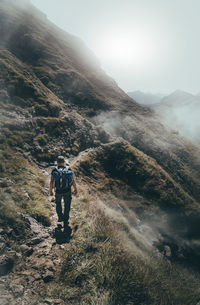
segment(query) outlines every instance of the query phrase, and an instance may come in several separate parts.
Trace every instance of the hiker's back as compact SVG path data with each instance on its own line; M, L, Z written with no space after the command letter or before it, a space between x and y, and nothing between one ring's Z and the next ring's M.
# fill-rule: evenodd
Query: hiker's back
M52 171L52 175L54 179L54 184L56 191L56 193L60 193L60 194L68 192L72 189L71 188L73 181L73 177L72 179L73 172L71 169L64 166L56 166Z

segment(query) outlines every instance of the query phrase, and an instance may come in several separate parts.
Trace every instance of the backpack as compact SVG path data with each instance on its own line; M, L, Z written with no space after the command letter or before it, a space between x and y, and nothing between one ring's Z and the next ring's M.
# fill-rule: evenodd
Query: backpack
M73 181L72 177L73 173L73 172L70 168L66 167L59 167L57 166L52 172L53 177L54 179L54 183L56 190L56 192L60 193L69 191L71 188Z

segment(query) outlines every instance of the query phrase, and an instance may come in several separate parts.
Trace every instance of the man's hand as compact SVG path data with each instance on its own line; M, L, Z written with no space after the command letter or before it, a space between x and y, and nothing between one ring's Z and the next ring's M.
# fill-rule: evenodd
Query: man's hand
M76 188L73 192L73 195L77 195L78 192Z

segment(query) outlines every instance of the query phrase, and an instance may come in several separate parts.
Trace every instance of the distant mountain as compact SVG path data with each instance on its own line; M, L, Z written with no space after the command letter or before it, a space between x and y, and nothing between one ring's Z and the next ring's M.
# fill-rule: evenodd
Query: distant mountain
M144 92L137 90L138 91L128 92L126 93L137 102L140 104L145 104L147 105L157 103L161 101L164 95L159 93L157 94L153 94L149 92Z
M184 91L177 90L168 96L163 98L160 102L151 106L159 115L161 115L165 122L173 128L175 129L183 135L199 143L200 143L200 136L199 132L200 124L199 120L200 112L200 95L194 95Z
M200 97L199 95L199 97L187 92L181 90L177 90L175 91L169 95L162 98L160 102L160 104L164 104L163 103L167 106L172 105L177 107L178 106L183 105L181 106L189 104L195 100Z

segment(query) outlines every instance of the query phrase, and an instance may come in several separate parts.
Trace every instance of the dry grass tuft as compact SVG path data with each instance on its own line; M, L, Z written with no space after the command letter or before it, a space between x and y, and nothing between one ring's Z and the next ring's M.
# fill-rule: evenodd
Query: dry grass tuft
M121 232L122 228L120 224L109 218L97 203L95 196L88 194L88 190L81 186L81 198L75 198L73 205L73 211L78 217L75 221L79 228L70 245L66 250L63 257L63 261L57 284L53 282L44 295L63 299L66 303L75 304L123 305L127 304L142 305L184 305L182 304L192 305L196 304L200 298L200 294L199 277L191 273L182 267L170 263L161 257L159 257L152 252L150 256L144 255L140 255L140 252L130 250L124 243Z

